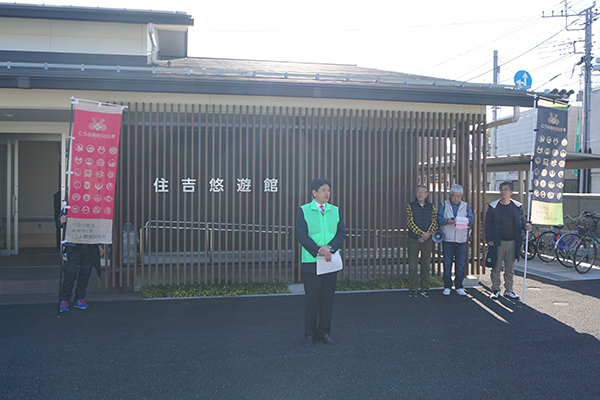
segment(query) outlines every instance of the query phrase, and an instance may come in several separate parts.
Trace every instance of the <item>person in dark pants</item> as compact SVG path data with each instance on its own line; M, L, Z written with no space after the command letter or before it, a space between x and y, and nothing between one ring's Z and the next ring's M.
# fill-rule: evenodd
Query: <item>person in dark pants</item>
M499 185L501 198L489 204L485 219L485 238L487 245L496 247L495 258L492 262L494 266L491 271L492 289L493 293L489 298L498 299L500 294L501 276L502 270L504 270L504 283L505 289L504 296L509 299L516 300L520 298L513 291L514 276L514 266L515 260L519 260L522 243L522 229L531 230L531 225L525 219L522 204L511 199L514 188L513 182L504 182Z
M457 229L457 218L467 218L468 221L467 226L472 228L474 221L474 216L468 204L462 200L463 192L462 186L455 184L450 187L450 198L440 204L437 214L437 220L444 237L442 244L443 250L443 260L444 272L443 277L444 285L443 296L450 296L453 285L458 295L466 297L467 293L464 289L463 282L465 275L465 266L468 235L468 229ZM454 282L452 278L452 265L455 264L455 271Z
M103 254L103 249L101 245L97 244L84 244L64 243L63 264L62 262L63 274L63 279L61 287L60 300L60 312L64 312L69 311L69 302L73 294L73 288L75 287L74 300L73 307L85 310L90 307L85 301L86 291L92 269L96 265L100 265L100 258ZM56 223L60 226L65 226L68 219L67 215L63 212Z
M305 293L305 346L311 346L315 340L320 339L330 345L336 344L330 337L332 313L337 277L337 272L333 272L317 275L316 265L318 256L324 257L326 261L331 261L332 254L338 251L346 237L346 230L338 207L328 204L330 196L330 182L324 179L314 179L309 186L314 200L298 208L296 220L296 229L298 240L302 247L302 259L301 270Z
M430 265L433 243L431 237L437 228L437 221L436 223L437 211L435 206L427 200L428 192L428 188L424 185L418 185L415 192L416 199L407 205L408 247L409 279L409 297L417 297L419 294L426 298L432 297L429 291ZM417 276L417 264L420 264L420 290L418 293L419 283Z

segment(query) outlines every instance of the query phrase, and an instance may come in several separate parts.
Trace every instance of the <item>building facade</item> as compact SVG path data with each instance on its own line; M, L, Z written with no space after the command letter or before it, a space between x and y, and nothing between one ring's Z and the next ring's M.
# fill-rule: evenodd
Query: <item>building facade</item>
M332 202L342 209L349 236L343 250L345 265L341 278L362 279L401 277L407 273L405 208L418 184L429 185L433 203L443 202L452 183L461 184L477 218L472 237L480 237L480 221L484 213L486 105L532 107L534 95L509 87L472 84L344 65L220 59L186 58L187 30L194 20L184 13L53 7L0 4L0 184L8 190L0 201L4 255L16 254L22 248L54 246L53 196L56 191L65 200L66 157L71 117L71 97L126 105L122 123L113 243L105 259L106 273L101 284L110 287L131 287L149 284L199 282L298 281L298 250L293 225L297 207L311 199L307 184L315 177L326 177L332 181ZM470 242L468 273L480 274L481 242ZM432 272L439 274L443 266L436 256Z

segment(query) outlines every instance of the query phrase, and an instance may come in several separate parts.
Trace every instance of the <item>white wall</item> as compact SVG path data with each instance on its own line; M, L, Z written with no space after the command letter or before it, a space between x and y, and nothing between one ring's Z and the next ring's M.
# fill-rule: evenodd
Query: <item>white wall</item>
M72 53L127 55L147 55L147 28L145 24L102 23L98 22L50 20L15 18L0 18L0 50L17 51L59 52Z

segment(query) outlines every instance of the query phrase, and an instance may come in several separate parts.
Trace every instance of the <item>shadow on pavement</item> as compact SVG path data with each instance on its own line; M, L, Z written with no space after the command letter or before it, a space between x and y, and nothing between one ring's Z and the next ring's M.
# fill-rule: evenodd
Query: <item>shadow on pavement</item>
M541 277L528 276L527 281L536 281L551 285L576 292L584 295L593 297L600 300L600 280L578 281L579 280L567 281L555 281Z
M408 298L405 291L336 294L332 335L338 344L334 347L320 343L303 348L303 295L285 296L129 302L96 302L87 311L73 310L57 319L54 304L0 306L0 398L71 399L299 399L318 398L343 399L479 399L488 398L549 399L590 398L590 393L600 393L599 341L519 302L489 300L484 290L470 289L468 298L444 297L436 290L432 299Z

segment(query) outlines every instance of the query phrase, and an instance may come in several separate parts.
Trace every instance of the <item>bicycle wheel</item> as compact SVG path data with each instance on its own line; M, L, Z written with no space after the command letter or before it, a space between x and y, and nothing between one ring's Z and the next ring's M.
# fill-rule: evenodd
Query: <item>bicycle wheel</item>
M568 234L564 235L558 240L556 247L556 256L559 262L564 266L568 268L573 268L573 256L575 248L577 243L581 237L577 234L573 233Z
M536 238L533 237L529 239L529 241L527 250L528 252L527 259L530 260L534 258L537 252L536 242ZM523 241L523 243L520 254L523 259L525 256L525 241Z
M595 264L597 256L597 249L593 240L587 237L582 237L578 242L575 249L573 257L573 264L575 269L578 273L583 274L587 273L592 267Z
M554 261L556 258L556 254L555 247L558 236L556 232L548 231L541 234L537 241L537 254L539 259L544 262L548 263Z

